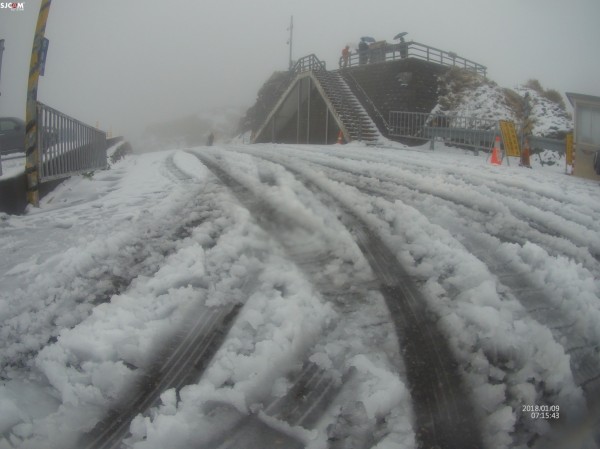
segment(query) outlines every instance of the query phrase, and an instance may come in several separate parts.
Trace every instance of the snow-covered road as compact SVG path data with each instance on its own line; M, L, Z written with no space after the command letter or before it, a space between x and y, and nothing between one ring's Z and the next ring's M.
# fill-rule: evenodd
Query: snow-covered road
M90 178L71 178L24 217L0 215L0 376L0 448L121 447L148 448L399 448L431 447L458 448L595 447L592 436L600 417L600 186L547 167L490 166L485 159L450 149L438 151L343 146L233 145L135 155Z

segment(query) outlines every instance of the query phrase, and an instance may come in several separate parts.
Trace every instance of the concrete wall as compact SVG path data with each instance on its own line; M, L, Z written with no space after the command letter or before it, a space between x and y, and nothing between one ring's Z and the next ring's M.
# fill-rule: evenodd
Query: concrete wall
M27 205L27 181L25 173L16 176L4 178L0 180L0 211L12 215L19 215L24 213ZM39 189L39 193L40 199L44 197L66 179L58 179L40 184Z
M9 214L22 214L26 208L27 202L26 200L27 180L24 172L23 174L12 177L7 177L0 180L0 211Z

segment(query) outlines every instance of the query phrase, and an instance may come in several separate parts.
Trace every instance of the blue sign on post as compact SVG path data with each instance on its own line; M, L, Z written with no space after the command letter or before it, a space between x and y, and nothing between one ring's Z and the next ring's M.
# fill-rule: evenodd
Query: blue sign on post
M44 76L45 64L49 45L49 41L47 38L43 38L41 44L41 46L39 54L40 72L40 76Z

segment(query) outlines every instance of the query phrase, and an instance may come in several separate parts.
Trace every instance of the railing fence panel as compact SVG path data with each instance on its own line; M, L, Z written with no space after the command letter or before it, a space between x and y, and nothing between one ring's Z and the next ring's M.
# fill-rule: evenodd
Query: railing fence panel
M498 122L494 120L463 116L448 116L437 114L395 111L390 111L389 116L389 132L390 136L400 137L423 140L443 139L446 143L479 150L488 150L493 146L495 137L499 133Z
M453 115L449 116L438 114L397 111L390 111L388 123L389 136L432 141L438 139L442 140L447 144L476 150L489 150L493 147L496 136L500 136L499 124L497 120L487 119L477 117ZM548 149L564 154L566 150L566 144L564 140L550 139L537 136L526 136L531 149ZM523 135L519 139L524 142Z
M404 59L410 57L427 61L446 66L453 66L472 71L486 77L487 68L484 66L475 62L459 56L455 53L442 50L423 44L414 41L391 44L386 42L381 43L377 48L370 48L364 51L358 51L350 54L347 66L352 67L360 65L382 62ZM344 66L342 58L340 58L340 67Z
M106 149L107 151L106 133L66 115L50 107L38 102L37 107L38 120L37 137L39 149L39 170L41 182L66 177L78 173L105 168L107 164Z

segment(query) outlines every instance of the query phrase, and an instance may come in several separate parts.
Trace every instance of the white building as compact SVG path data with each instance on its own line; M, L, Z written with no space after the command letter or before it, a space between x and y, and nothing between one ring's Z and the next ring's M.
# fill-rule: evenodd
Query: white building
M600 173L595 169L594 164L600 171L600 97L573 93L565 93L574 108L574 165L573 174L577 176L591 179L600 180Z

